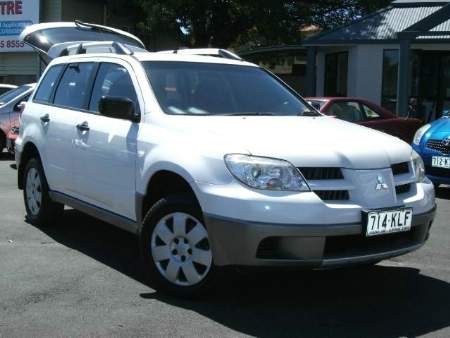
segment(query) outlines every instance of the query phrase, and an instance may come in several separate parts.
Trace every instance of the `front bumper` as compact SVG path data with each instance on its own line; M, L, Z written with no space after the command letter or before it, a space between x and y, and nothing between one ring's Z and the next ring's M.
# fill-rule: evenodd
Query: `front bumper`
M436 151L429 149L424 146L418 146L413 144L413 148L420 154L425 164L426 168L426 175L435 185L444 184L450 184L450 169L436 168L432 166L432 157L435 156L446 156L446 155Z
M429 230L435 215L435 207L427 212L413 216L413 225L411 230L406 232L368 238L364 237L362 223L316 225L280 224L271 224L236 220L208 214L204 215L207 226L216 265L223 266L227 265L246 266L301 266L315 268L335 267L344 265L374 262L396 256L402 255L420 248L428 238Z

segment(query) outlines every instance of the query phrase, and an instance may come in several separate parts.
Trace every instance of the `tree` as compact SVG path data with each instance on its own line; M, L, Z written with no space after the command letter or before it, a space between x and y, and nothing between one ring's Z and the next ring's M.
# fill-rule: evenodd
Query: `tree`
M391 0L323 0L319 1L312 1L310 9L310 22L319 26L325 30L332 29L349 23L363 16L385 7L391 3Z
M294 42L297 37L299 19L303 19L304 15L298 15L301 6L301 2L293 0L286 1L260 0L137 0L147 15L144 25L150 34L156 37L162 34L169 35L181 44L195 47L206 46L228 47L239 40L254 39L260 40L266 44Z
M182 46L197 47L213 46L226 48L231 46L237 48L243 46L249 47L298 43L301 41L300 28L306 24L315 24L325 29L329 29L348 22L388 4L390 0L322 0L318 1L280 0L133 0L135 5L142 11L142 19L138 26L140 33L149 46L155 49L162 46L174 48Z

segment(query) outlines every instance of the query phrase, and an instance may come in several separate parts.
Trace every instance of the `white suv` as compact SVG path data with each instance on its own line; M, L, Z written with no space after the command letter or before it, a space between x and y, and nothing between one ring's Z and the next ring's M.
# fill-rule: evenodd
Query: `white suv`
M425 178L423 162L407 143L386 134L322 115L279 79L256 65L242 61L234 54L220 50L180 51L153 53L145 51L141 42L127 33L105 27L79 23L57 23L31 26L21 35L24 40L52 59L23 113L16 154L19 188L23 189L28 220L42 226L53 223L67 205L139 235L145 269L153 283L164 290L181 295L191 295L202 292L212 284L219 268L225 266L305 266L313 268L335 267L350 264L371 264L418 249L426 241L435 212L434 188L430 181Z

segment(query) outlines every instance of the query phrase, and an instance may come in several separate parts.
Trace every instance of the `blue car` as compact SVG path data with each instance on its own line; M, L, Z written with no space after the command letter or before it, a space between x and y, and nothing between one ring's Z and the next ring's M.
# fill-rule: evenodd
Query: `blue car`
M415 134L412 146L421 156L425 164L425 171L427 176L437 187L441 184L450 184L450 119L448 111L445 111L442 118L441 118L420 128Z

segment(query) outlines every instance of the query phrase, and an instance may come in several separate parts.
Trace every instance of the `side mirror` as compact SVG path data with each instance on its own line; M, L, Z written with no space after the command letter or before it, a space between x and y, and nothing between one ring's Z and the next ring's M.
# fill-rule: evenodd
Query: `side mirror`
M444 117L449 118L450 116L449 110L444 110L442 113L442 117Z
M18 113L22 113L25 107L26 101L23 101L15 105L13 109L14 111L14 112Z
M99 104L99 110L100 114L108 117L120 119L127 120L134 122L140 122L140 114L135 112L134 102L128 98L124 97L117 97L107 96L101 98Z

